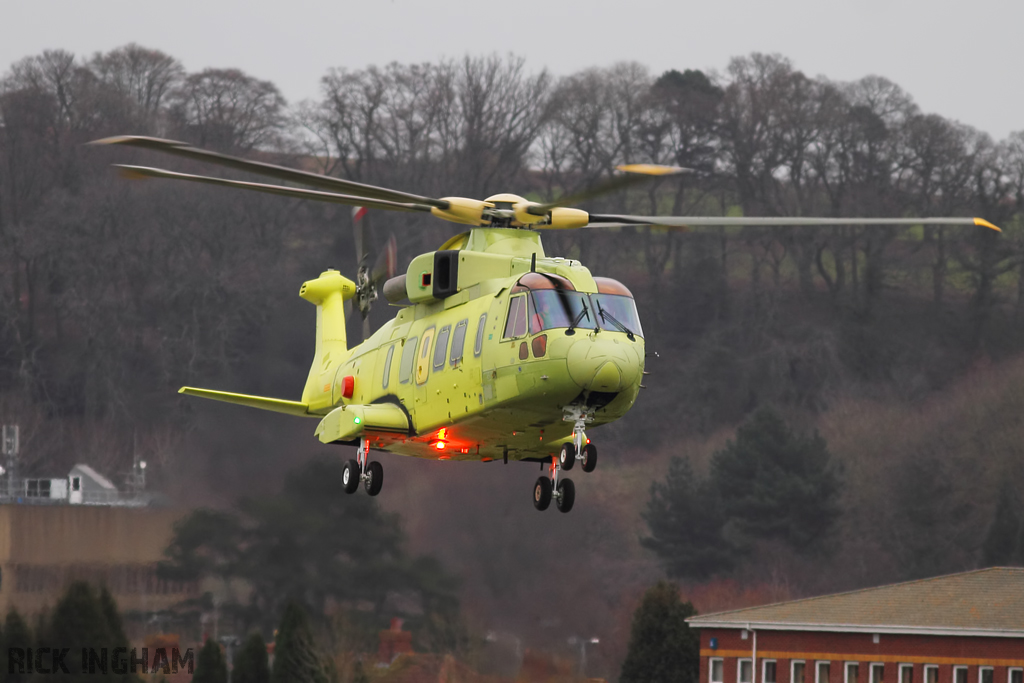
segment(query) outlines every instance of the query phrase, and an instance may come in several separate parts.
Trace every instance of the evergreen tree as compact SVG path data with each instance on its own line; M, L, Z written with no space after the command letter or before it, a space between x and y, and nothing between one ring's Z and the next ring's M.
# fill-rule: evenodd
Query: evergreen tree
M207 639L197 656L195 668L192 679L193 683L228 683L228 672L226 662L221 651L219 644L212 639Z
M312 630L305 611L297 602L290 602L285 608L275 641L275 658L271 674L271 683L327 683L327 677L323 660L314 640Z
M678 590L673 584L662 581L647 591L633 617L631 632L627 655L620 674L620 683L698 683L700 650L699 634L686 623L685 619L697 613L690 602L681 602Z
M105 585L101 587L98 598L101 610L106 620L109 634L111 639L110 648L119 647L127 647L129 643L128 639L123 627L122 619L115 600Z
M665 483L653 482L651 486L651 497L643 515L652 535L640 540L643 545L658 554L669 576L703 579L731 567L735 559L735 549L723 538L722 529L725 522L718 499L706 480L702 481L696 479L688 458L672 458Z
M105 646L108 653L115 647L107 616L94 589L88 583L79 581L71 584L56 605L45 628L44 641L60 644L61 648L70 648L64 660L69 674L61 674L61 679L71 682L80 681L94 681L104 664L100 658L86 660L86 673L83 673L82 651L84 647L87 653L95 652L98 656ZM105 663L109 675L111 663L109 659ZM90 666L94 671L89 674Z
M839 497L841 482L840 469L833 464L825 440L816 432L811 435L796 435L775 411L769 408L761 408L736 432L736 438L714 454L711 463L711 481L722 502L729 529L735 532L735 540L745 542L761 539L782 540L795 550L805 552L820 549L840 516Z
M266 645L261 634L253 631L246 639L235 655L234 665L232 673L232 683L269 683L270 675Z
M1021 517L1013 485L1010 480L1004 479L997 502L993 519L982 546L982 558L984 566L1004 566L1024 564L1024 521Z

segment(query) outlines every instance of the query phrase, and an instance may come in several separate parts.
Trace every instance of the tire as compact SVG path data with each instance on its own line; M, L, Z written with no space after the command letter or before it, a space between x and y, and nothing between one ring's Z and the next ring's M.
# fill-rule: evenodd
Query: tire
M558 485L558 490L561 495L556 499L556 506L561 513L568 513L573 508L575 497L575 490L574 483L569 479L562 479Z
M575 445L571 443L566 443L562 445L559 455L559 464L562 470L566 471L571 470L575 463L576 459L576 452Z
M583 447L582 453L583 457L582 462L582 468L584 472L592 472L596 469L597 463L597 450L595 444L589 443Z
M533 500L535 508L540 511L546 510L550 504L552 497L552 491L551 480L543 476L537 479L534 487Z
M364 483L365 489L370 496L375 496L380 493L383 483L383 467L379 462L375 461L367 464L367 478Z
M349 459L343 467L342 478L343 489L346 494L354 493L358 488L360 480L358 462L353 459Z

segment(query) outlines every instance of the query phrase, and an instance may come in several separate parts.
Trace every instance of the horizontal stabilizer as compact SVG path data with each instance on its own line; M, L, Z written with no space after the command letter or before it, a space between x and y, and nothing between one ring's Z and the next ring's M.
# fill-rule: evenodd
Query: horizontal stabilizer
M305 403L300 402L242 394L190 387L181 387L179 393L271 411L299 416L310 417Z

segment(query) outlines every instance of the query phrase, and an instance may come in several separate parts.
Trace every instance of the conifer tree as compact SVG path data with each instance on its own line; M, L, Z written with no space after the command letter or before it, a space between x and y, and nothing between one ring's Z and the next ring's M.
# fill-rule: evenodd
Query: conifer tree
M43 636L47 642L59 643L61 648L70 648L64 660L69 674L61 674L61 679L73 683L77 681L94 681L105 665L109 675L111 664L109 657L105 663L101 657L103 648L107 648L108 657L113 648L113 640L107 617L95 590L86 582L79 581L71 584L56 605L45 627ZM86 657L84 674L82 657L83 647L87 654L95 653L96 658Z
M232 683L270 683L270 673L266 645L261 634L253 631L245 640L235 655L234 666L232 673Z
M275 659L271 674L271 683L327 683L327 677L323 660L315 642L311 627L305 611L298 603L293 601L286 606L280 624L275 642Z
M219 644L212 639L208 639L197 655L195 669L192 679L193 683L228 683L228 672L226 663Z
M0 652L8 654L8 648L19 648L24 649L33 646L32 634L28 624L15 609L11 609L7 614L3 626ZM10 672L9 661L7 664L0 666L0 683L27 683L31 676L27 673Z
M620 683L697 683L699 679L699 636L697 631L690 628L685 619L697 613L690 602L682 602L677 587L668 582L661 581L646 592L633 618L627 655L620 674Z
M649 537L641 539L641 543L658 554L669 576L703 579L731 567L735 558L735 549L722 537L722 529L725 522L718 499L706 480L697 480L687 457L671 459L668 475L664 483L652 482L651 497L642 516L647 523L651 533Z
M764 407L757 410L748 422L738 428L735 439L712 457L710 478L721 500L731 528L740 541L767 539L781 540L797 551L807 552L820 549L834 527L841 513L838 500L841 482L841 469L833 464L825 440L816 432L809 435L795 434L773 408Z

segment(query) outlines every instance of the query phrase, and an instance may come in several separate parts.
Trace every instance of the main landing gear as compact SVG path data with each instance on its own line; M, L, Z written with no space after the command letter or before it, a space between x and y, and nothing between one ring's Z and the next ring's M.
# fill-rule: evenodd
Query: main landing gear
M375 461L367 463L369 447L366 437L361 437L356 459L350 459L344 465L342 475L343 490L348 494L355 493L361 480L365 489L370 496L376 496L381 490L383 483L383 468L381 464Z
M534 485L534 504L535 508L542 511L548 508L553 498L557 508L560 512L567 513L572 509L575 499L575 488L571 479L564 478L559 481L558 474L560 470L557 457L552 457L550 468L550 476L540 476Z

